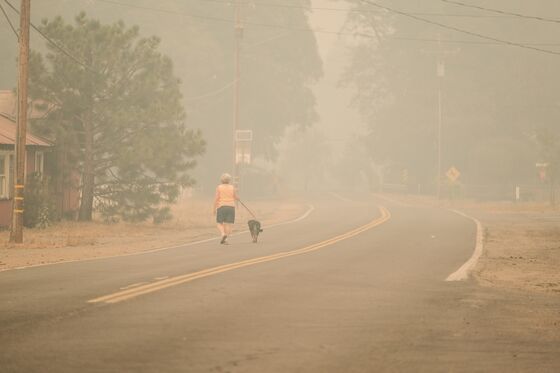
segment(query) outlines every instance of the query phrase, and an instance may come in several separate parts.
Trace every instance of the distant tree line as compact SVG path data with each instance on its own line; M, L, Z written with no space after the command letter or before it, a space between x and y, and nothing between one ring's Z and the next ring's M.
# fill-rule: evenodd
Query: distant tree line
M472 184L517 184L536 182L536 162L549 162L549 177L557 173L559 156L558 125L560 106L557 91L560 81L556 69L560 56L520 48L467 35L372 6L365 1L349 0L355 11L348 14L347 30L366 34L351 49L352 59L342 83L354 88L354 103L369 126L370 135L361 143L373 164L408 170L410 181L434 186L437 161L438 84L442 86L442 167L444 172L453 165L462 171L461 181ZM553 41L557 25L509 16L489 17L496 15L437 2L401 5L398 9L432 21L503 40L559 51L557 46L547 44ZM548 2L516 2L514 10L509 2L494 0L485 3L489 8L510 9L527 14L559 14L560 4ZM437 62L441 59L445 64L445 77L437 78Z

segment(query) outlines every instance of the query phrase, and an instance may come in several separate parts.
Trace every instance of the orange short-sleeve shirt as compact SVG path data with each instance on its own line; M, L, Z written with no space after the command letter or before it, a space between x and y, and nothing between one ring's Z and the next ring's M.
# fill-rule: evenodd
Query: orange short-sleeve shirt
M222 206L235 206L235 202L237 197L234 186L230 184L221 184L216 188L215 201L215 208L218 208Z

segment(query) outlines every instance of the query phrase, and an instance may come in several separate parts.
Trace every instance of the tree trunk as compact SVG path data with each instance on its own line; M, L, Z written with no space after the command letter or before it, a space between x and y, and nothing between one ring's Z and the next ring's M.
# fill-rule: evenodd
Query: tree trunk
M94 189L95 176L94 173L93 145L94 141L93 125L90 120L86 120L84 126L85 137L84 158L84 165L82 179L82 189L78 221L92 221Z

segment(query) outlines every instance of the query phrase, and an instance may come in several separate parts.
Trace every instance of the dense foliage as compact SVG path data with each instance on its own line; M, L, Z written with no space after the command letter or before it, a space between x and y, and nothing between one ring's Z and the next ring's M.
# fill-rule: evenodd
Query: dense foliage
M143 35L156 35L162 40L158 48L174 61L174 70L181 81L182 103L185 107L190 127L202 129L207 145L204 166L196 169L195 174L200 185L212 189L218 175L231 168L232 153L234 58L234 8L229 1L158 1L148 0L103 2L74 0L59 2L37 0L32 3L32 18L37 24L39 19L61 15L66 21L82 10L103 23L124 20L126 24L140 24ZM310 87L321 75L322 68L314 34L309 28L307 7L313 6L310 0L289 0L278 3L270 2L241 2L241 18L244 25L243 38L241 42L240 115L240 129L254 130L253 150L256 156L271 160L277 157L275 144L280 141L289 126L307 127L317 120L314 96ZM12 85L15 81L15 58L17 50L16 40L9 32L8 25L0 21L0 41L12 39L6 46L6 53L0 55L0 82ZM44 41L34 32L31 40L33 48L41 51ZM12 19L17 22L17 16L11 12ZM74 52L70 44L68 51Z
M49 178L36 172L31 174L27 175L27 184L25 190L25 205L23 217L24 226L31 228L46 228L57 220L57 213L54 195Z
M54 140L58 149L68 154L81 178L80 220L91 220L95 202L104 213L121 217L127 220L143 220L151 216L157 219L166 211L165 204L176 201L181 187L192 184L193 180L189 173L195 165L194 158L204 152L204 144L200 132L186 128L179 80L174 76L172 60L158 51L160 40L156 37L142 38L137 27L127 28L123 22L104 24L81 13L71 25L59 17L43 21L40 29L56 43L72 53L81 63L69 58L64 52L50 44L46 53L33 53L30 80L31 94L34 99L47 104L48 115L36 124L42 134Z
M388 167L409 171L409 182L433 185L435 181L437 156L438 89L442 91L442 172L455 165L460 171L463 183L512 185L537 182L535 162L553 162L549 151L544 151L547 135L556 125L560 111L557 88L560 83L560 76L555 72L560 56L521 48L464 34L375 7L365 1L351 1L356 11L349 14L348 29L370 35L362 38L352 48L352 62L343 81L355 89L355 104L370 127L369 146L370 156L373 161ZM560 50L555 43L556 24L470 9L437 2L391 4L394 8L435 22L500 39L556 51ZM560 5L552 2L512 2L501 0L485 1L484 6L531 15L559 14ZM439 80L436 73L438 59L445 62L445 76Z

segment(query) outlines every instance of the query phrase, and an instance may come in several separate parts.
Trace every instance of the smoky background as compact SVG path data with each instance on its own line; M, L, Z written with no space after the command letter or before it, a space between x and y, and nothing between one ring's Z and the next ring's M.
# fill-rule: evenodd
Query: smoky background
M345 189L363 192L391 191L483 199L553 199L559 154L557 119L560 108L557 66L560 43L557 37L560 4L550 2L507 1L503 0L460 2L435 0L425 1L295 1L159 1L33 0L32 21L39 26L41 19L60 15L69 22L81 11L105 24L121 20L128 26L138 25L141 36L154 35L161 39L161 52L170 57L180 85L187 127L201 130L207 147L192 173L195 190L211 195L221 172L238 172L242 195L257 197L292 191ZM7 22L0 22L0 88L11 89L15 86L17 42ZM250 160L234 166L234 129L251 131ZM44 38L32 32L32 49L46 51ZM234 124L235 95L239 101L238 122ZM239 55L239 76L236 75L236 44Z

